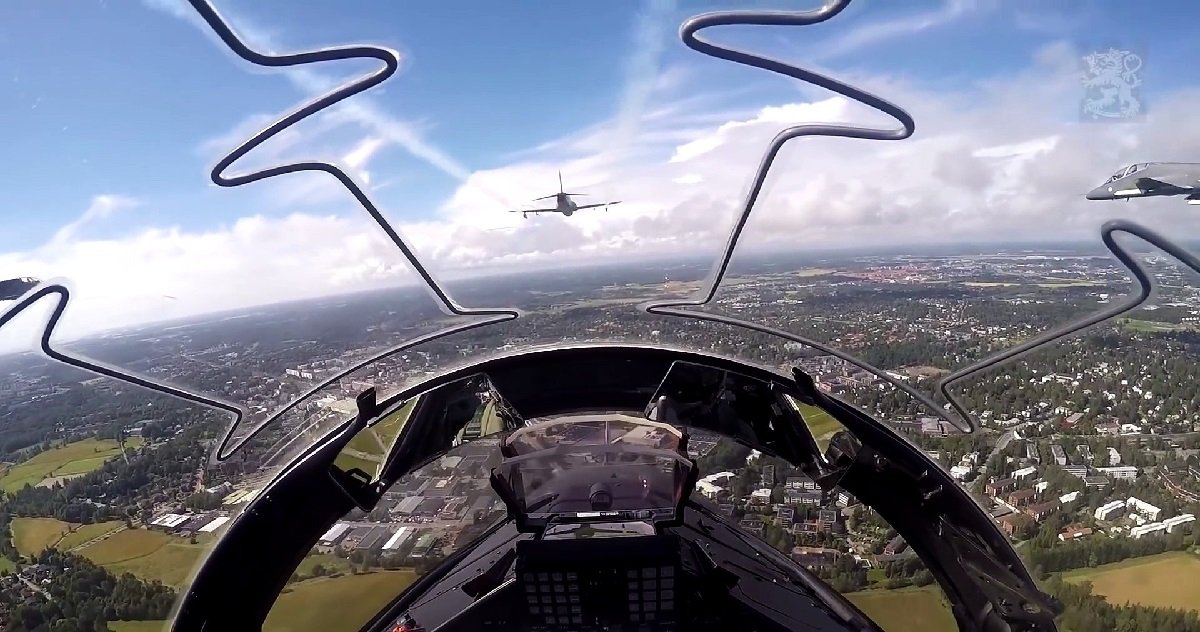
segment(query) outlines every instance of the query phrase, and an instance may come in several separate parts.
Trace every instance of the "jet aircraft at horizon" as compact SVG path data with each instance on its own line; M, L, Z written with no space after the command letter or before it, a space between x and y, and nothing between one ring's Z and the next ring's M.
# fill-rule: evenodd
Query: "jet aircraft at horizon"
M569 217L579 210L611 205L620 203L620 201L613 201L581 205L576 204L570 197L575 196L583 196L588 194L576 193L566 193L563 189L561 170L558 174L561 190L557 193L537 198L533 201L556 199L556 206L554 207L509 211L514 213L518 212L527 218L529 213L539 213L556 212Z
M1107 182L1087 193L1086 198L1090 200L1105 200L1126 199L1141 197L1186 195L1185 200L1190 205L1200 205L1200 163L1147 162L1133 164L1118 171L1109 178Z

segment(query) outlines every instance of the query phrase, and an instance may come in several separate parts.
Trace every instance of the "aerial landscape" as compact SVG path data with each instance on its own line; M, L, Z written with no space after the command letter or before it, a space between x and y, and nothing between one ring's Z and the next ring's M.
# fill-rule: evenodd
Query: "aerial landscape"
M679 264L665 282L633 267L490 280L481 290L517 295L528 314L517 321L440 340L367 365L303 400L293 412L274 420L230 459L214 463L207 458L229 423L222 416L22 354L0 358L13 380L4 395L3 477L5 621L13 631L61 616L59 599L114 630L150 629L163 619L213 541L286 460L288 446L354 414L353 395L371 386L386 394L468 355L502 354L553 341L647 340L744 358L783 372L795 366L812 375L819 388L872 412L940 462L991 514L1048 588L1069 605L1063 620L1083 627L1101 603L1119 618L1142 612L1193 611L1200 595L1182 578L1200 571L1194 516L1200 505L1200 435L1194 354L1200 341L1200 296L1174 266L1146 255L1162 289L1150 309L1107 323L963 388L961 394L985 427L965 436L858 367L801 345L696 322L671 325L636 310L637 304L665 292L686 293L704 273L702 265ZM800 262L750 262L737 271L718 299L718 311L753 310L757 319L839 345L925 391L936 377L976 356L1102 305L1128 291L1128 283L1109 259L1077 250L1038 254L1013 249L1000 252L919 256L853 255ZM333 371L445 318L436 313L394 313L394 303L369 293L308 303L267 306L237 315L114 332L75 344L92 356L244 403L263 419ZM923 565L879 517L845 493L828 494L788 463L702 433L690 446L703 475L697 491L722 512L831 583L890 630L907 630L903 613L924 607L940 629L955 629L944 600ZM292 630L291 620L329 615L328 606L356 593L360 610L336 615L366 619L419 575L505 514L486 477L496 455L489 404L481 403L458 448L393 485L372 513L346 516L324 535L292 577L265 629ZM377 468L408 414L405 407L365 431L342 451L359 469ZM81 594L65 591L78 573L103 570L90 576L115 588ZM806 417L814 436L829 436L840 426L832 418Z
M301 632L807 630L914 632L1200 632L1200 256L1200 130L1193 68L1200 41L1179 28L1197 7L1173 0L1147 11L1092 2L1018 3L972 0L782 2L695 0L509 5L261 0L79 0L65 20L51 3L14 0L1 8L0 108L7 124L0 246L0 632Z

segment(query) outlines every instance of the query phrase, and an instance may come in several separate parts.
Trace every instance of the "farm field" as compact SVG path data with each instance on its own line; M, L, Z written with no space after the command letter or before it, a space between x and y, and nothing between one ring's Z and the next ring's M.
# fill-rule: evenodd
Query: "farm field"
M58 542L72 526L68 523L51 518L33 518L24 517L12 519L11 526L14 546L21 555L35 555Z
M263 632L302 632L312 630L328 630L357 629L366 622L393 598L415 580L415 573L410 570L381 571L330 578L317 578L289 585L271 610L263 626Z
M885 632L956 632L958 628L950 611L947 603L939 588L932 585L918 588L905 588L890 590L872 590L847 593L845 596L878 624Z
M1165 608L1200 610L1200 582L1195 581L1200 575L1200 556L1178 550L1155 555L1130 559L1098 567L1072 570L1061 574L1064 580L1075 583L1090 581L1093 586L1093 593L1104 596L1109 602L1118 605L1126 603Z
M74 477L96 470L106 461L121 454L116 440L85 439L39 453L26 461L9 467L0 478L0 491L14 492L27 485L35 486L47 479L60 479ZM128 438L125 444L130 448L136 448L142 444L141 438Z
M185 540L154 531L143 529L128 529L82 549L78 553L116 574L128 572L144 580L155 580L178 588L183 586L207 550L207 544L203 542L192 544Z

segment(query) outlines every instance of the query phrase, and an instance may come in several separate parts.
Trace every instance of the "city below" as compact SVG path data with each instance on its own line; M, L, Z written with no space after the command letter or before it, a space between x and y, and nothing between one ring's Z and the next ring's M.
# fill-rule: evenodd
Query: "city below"
M98 567L139 597L122 609L96 601L97 615L117 631L121 622L162 620L209 547L290 458L356 412L355 396L372 386L384 397L465 362L536 346L609 341L640 342L736 357L778 371L804 370L823 391L859 406L929 453L995 520L1039 578L1063 587L1084 579L1115 608L1146 593L1122 594L1106 564L1153 558L1167 578L1200 571L1195 515L1200 512L1200 379L1194 359L1200 344L1200 294L1166 258L1144 257L1159 286L1151 304L955 388L983 428L965 435L867 369L803 344L697 320L647 315L636 307L649 299L686 296L698 287L704 267L681 264L525 275L461 282L455 288L472 305L518 305L527 313L515 321L468 331L386 355L406 339L461 321L441 314L415 289L374 291L118 331L75 343L88 357L236 403L249 413L232 435L246 444L225 460L209 459L228 427L228 417L25 353L0 357L0 370L10 377L0 397L0 554L0 629L31 629L77 570ZM916 256L858 255L789 262L762 259L733 270L713 309L833 345L928 394L948 372L1117 301L1132 288L1125 273L1109 257L1064 248L1047 254L1020 251ZM878 594L904 590L914 608L929 608L932 629L955 629L930 573L889 526L845 491L826 492L792 465L704 431L694 431L688 448L700 467L697 497L807 567L883 622L896 607ZM373 512L352 511L324 534L293 576L265 629L287 629L287 620L335 603L334 583L378 578L363 599L383 604L453 550L473 540L506 511L488 481L498 458L495 405L485 390L453 450L393 484ZM403 407L350 442L338 461L372 474L381 466L411 407ZM804 415L819 443L842 428L829 414Z

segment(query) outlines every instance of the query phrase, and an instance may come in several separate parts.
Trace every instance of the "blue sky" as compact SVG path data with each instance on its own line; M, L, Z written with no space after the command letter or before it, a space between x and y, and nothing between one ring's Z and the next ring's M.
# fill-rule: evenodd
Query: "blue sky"
M252 166L315 156L345 163L391 218L440 269L530 264L567 256L630 256L645 248L718 242L766 139L785 124L803 122L805 116L871 121L871 114L794 83L698 55L682 46L676 32L685 17L722 4L696 1L531 3L517 12L492 2L305 2L217 0L213 3L251 44L278 52L364 41L396 48L404 58L400 76L354 100L359 110L341 110L301 125L284 141L265 146L246 159ZM74 1L69 20L56 3L16 0L0 6L0 43L0 115L6 120L0 274L72 277L86 290L115 275L147 275L142 286L192 297L189 310L295 297L299 293L393 280L403 267L341 190L320 176L300 175L231 190L211 186L206 172L217 158L265 121L315 95L295 70L259 71L231 54L197 22L184 0ZM812 143L817 152L796 150L786 173L806 174L781 183L762 226L767 234L815 224L802 205L821 199L832 240L917 235L930 209L961 219L963 237L994 234L992 203L1014 209L1009 227L1039 213L1055 213L1065 233L1088 226L1095 206L1059 213L1075 190L1098 182L1124 161L1196 159L1200 134L1174 134L1200 45L1177 25L1200 9L1182 0L1157 2L1151 12L1124 3L1065 1L1042 13L1037 2L856 0L844 14L815 28L730 28L711 37L863 80L918 115L918 135L897 154L863 153L862 145ZM1134 50L1144 57L1141 79L1148 120L1132 124L1079 126L1077 68L1080 52L1111 45ZM529 220L505 212L554 189L560 167L570 187L625 199L627 213ZM304 279L239 263L249 243L268 252L313 252ZM1042 182L1058 207L1039 207L1005 186L1022 179ZM192 284L214 283L215 274L240 275L240 291L218 296L185 290ZM345 79L372 66L349 62L305 69L308 78ZM891 155L895 163L840 177L831 164L866 168L863 155ZM1036 153L1060 156L1051 175L1029 163ZM960 165L988 146L987 166ZM196 261L226 262L198 275ZM805 2L754 5L799 9ZM1094 141L1106 151L1083 151Z

